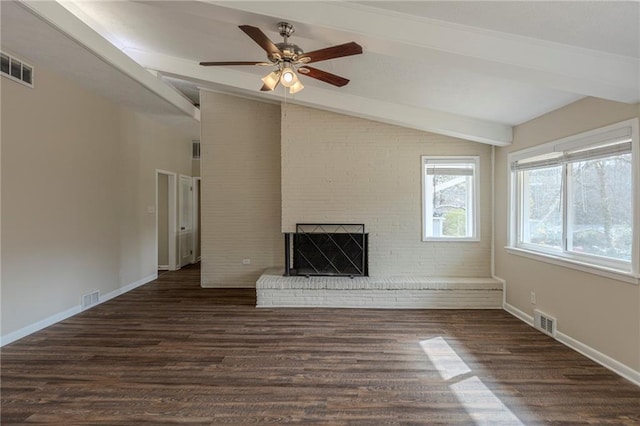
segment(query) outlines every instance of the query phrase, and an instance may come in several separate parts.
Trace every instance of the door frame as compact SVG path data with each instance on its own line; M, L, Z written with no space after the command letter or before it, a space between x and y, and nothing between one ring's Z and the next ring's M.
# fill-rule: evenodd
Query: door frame
M177 236L176 232L177 220L176 216L177 210L177 174L166 170L156 169L155 178L155 256L156 270L158 270L158 248L159 243L158 228L158 178L160 174L168 176L168 245L168 266L170 271L174 271L178 269L177 265L176 240Z
M194 232L193 245L194 261L197 262L201 260L201 231L198 221L198 214L200 207L201 199L201 184L202 182L201 177L193 177L193 189L194 187L193 196L193 228ZM195 249L200 245L200 251ZM197 252L200 256L196 256Z

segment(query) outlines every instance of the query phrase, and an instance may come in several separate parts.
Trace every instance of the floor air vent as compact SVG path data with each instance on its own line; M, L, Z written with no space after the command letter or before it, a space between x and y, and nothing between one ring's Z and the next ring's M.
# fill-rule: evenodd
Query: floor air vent
M555 337L556 333L556 327L557 323L556 319L538 310L534 310L534 324L537 329L550 336Z
M88 309L89 308L95 305L99 302L99 291L93 291L95 292L88 293L82 296L82 310Z

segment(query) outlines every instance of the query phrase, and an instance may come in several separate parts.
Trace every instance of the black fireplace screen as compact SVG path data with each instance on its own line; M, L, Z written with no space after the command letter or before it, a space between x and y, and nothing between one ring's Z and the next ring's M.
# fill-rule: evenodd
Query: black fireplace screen
M295 233L285 233L285 275L320 276L368 276L368 235L365 231L365 224L297 224Z

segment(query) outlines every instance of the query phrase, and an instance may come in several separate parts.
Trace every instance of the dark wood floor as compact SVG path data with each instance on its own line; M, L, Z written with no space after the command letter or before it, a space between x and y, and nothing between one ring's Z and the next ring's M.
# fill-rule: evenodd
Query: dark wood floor
M261 422L298 422L302 424L487 424L640 424L640 388L594 363L501 311L286 309L255 309L255 291L200 289L198 267L192 267L164 274L156 281L1 349L1 416L3 425L33 422L57 424L103 424L216 423L244 425Z

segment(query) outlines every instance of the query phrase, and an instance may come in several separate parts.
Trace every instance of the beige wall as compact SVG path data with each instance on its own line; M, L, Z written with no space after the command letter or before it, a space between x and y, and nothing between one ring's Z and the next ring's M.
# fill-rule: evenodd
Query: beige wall
M96 94L52 73L35 63L37 70L36 88L32 89L3 78L1 82L2 137L2 335L14 332L50 317L77 307L82 294L98 289L103 295L155 274L156 254L155 249L155 215L147 212L147 207L155 205L155 169L160 168L189 174L191 169L190 154L190 139L148 118L113 104Z
M496 275L506 280L506 302L529 315L533 315L534 307L557 318L559 331L640 372L640 286L630 284L575 270L509 254L503 248L507 243L507 157L508 153L639 116L639 105L630 105L587 98L518 126L514 130L514 142L512 146L496 150L495 237L495 267ZM530 304L530 294L533 290L536 294L536 306Z
M122 108L120 115L120 133L121 149L119 159L122 165L122 178L124 182L122 189L124 198L121 209L124 216L120 224L121 281L124 285L156 272L157 254L155 250L155 236L156 230L155 213L148 213L148 207L155 205L156 169L191 176L191 141L188 135L177 133L171 128L140 114Z
M201 106L202 243L201 247L202 265L202 287L252 287L265 269L283 264L283 239L280 230L280 106L204 91L200 98ZM250 259L251 264L243 266L242 259Z
M192 176L195 177L200 177L200 160L192 160Z
M491 254L491 146L309 108L288 104L282 109L282 232L294 232L296 223L364 223L369 234L369 275L406 275L483 277L490 276ZM480 190L481 242L422 242L421 175L421 155L480 155Z

